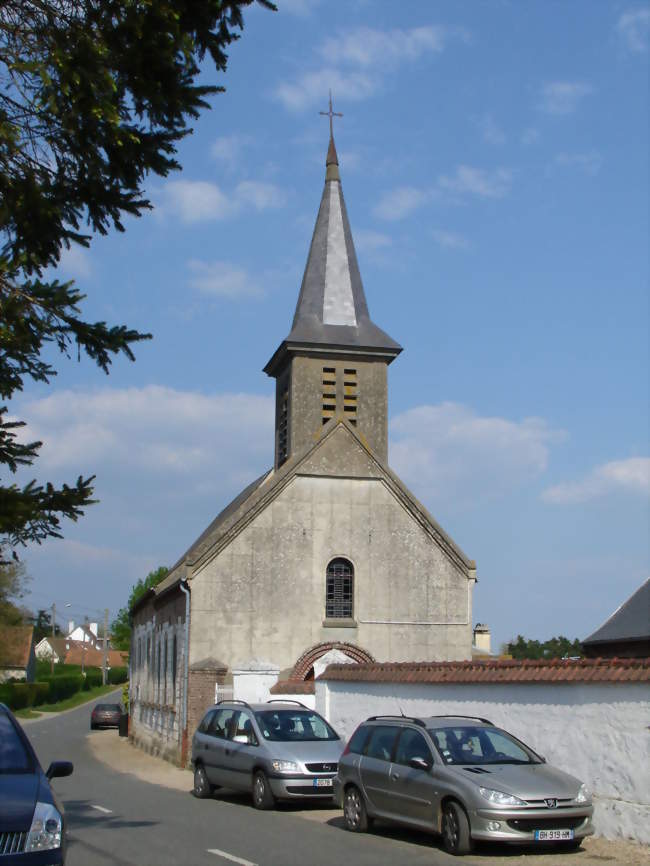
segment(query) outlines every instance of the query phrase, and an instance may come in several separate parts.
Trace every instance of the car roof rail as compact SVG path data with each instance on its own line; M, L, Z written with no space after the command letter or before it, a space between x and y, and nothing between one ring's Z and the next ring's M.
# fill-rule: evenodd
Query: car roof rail
M426 727L426 726L423 720L419 718L393 714L388 714L386 715L378 715L369 717L366 721L389 720L402 720L411 722L421 727Z
M428 718L453 718L473 720L482 722L482 723L494 726L493 722L487 719L481 717L475 716L458 714L450 713L451 714L437 715L433 715Z
M271 699L266 702L267 704L278 703L286 703L295 704L306 709L310 709L306 705L299 701L291 699Z
M242 700L236 699L222 699L218 701L216 705L225 704L235 704L242 705L252 710L252 708L248 702Z

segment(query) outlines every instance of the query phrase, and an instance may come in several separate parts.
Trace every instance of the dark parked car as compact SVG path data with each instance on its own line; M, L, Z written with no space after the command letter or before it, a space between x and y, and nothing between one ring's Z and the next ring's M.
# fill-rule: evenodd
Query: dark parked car
M353 831L367 830L376 816L441 834L444 848L453 855L469 853L475 840L537 844L559 843L569 848L579 847L581 839L593 833L591 792L576 778L552 766L522 742L484 719L452 716L419 718L376 716L359 725L340 759L334 791L338 804L343 807L346 827Z
M0 863L6 866L59 866L65 862L65 822L64 811L49 783L50 778L70 775L74 770L71 762L53 762L44 774L33 749L23 730L11 712L4 704L0 704Z
M93 730L100 727L119 727L122 710L120 704L96 704L91 713L90 728Z
M343 741L322 716L296 701L270 701L264 704L249 704L242 701L222 701L207 711L194 736L192 746L192 759L194 767L194 795L201 798L208 796L218 787L251 792L254 806L259 809L271 809L277 799L331 798L333 779L336 773L338 760L343 748Z

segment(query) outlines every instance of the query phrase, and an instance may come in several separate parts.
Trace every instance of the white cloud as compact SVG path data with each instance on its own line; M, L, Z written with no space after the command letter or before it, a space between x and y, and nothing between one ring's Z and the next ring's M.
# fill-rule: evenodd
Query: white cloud
M496 145L500 145L506 143L506 138L505 134L501 128L490 114L487 114L477 120L477 124L484 140L488 143Z
M542 499L551 504L576 504L618 492L650 495L650 458L637 457L618 461L613 461L596 467L584 478L578 481L562 483L546 489L542 494Z
M547 467L550 444L564 438L564 432L551 429L543 419L528 418L518 422L503 418L479 416L467 406L446 402L438 405L423 405L398 415L391 421L391 465L421 498L435 506L443 505L448 511L452 502L454 507L464 507L476 501L495 498L539 476Z
M365 251L375 251L379 249L384 249L392 245L392 240L390 236L370 230L359 230L354 233L355 246L360 250Z
M595 176L600 170L603 160L599 152L594 150L584 153L561 153L556 156L554 161L554 165L561 168L575 168L589 175Z
M280 14L286 12L301 17L308 17L320 4L322 0L281 0L278 4Z
M432 235L437 244L443 248L454 250L467 250L470 246L469 242L465 237L460 234L440 229L433 229Z
M211 156L216 160L227 166L231 170L235 168L240 161L242 152L251 140L250 136L238 135L234 134L232 135L219 137L213 143L210 149Z
M425 26L406 30L396 29L385 31L364 27L340 34L336 37L327 39L319 50L329 63L338 62L366 68L373 66L412 61L427 53L438 53L443 51L445 32L441 27Z
M283 207L286 201L286 195L282 189L272 184L253 181L240 182L228 196L215 184L204 181L170 181L164 187L160 201L157 206L158 213L164 215L177 215L182 222L190 224L210 220L220 220L234 217L244 210L252 208L259 211Z
M262 288L244 269L230 263L222 261L207 262L193 259L187 263L192 276L188 284L206 295L236 299L249 297L259 297L264 294Z
M527 146L531 145L535 143L539 140L540 136L539 132L536 128L532 127L527 127L524 131L521 136L521 140L522 144Z
M374 215L387 220L398 220L404 218L425 204L431 195L428 191L413 187L403 186L394 189L384 194L373 210Z
M336 37L326 39L317 51L326 66L305 72L295 80L282 82L275 87L272 95L289 110L300 110L319 104L325 109L324 98L330 88L336 98L335 111L339 102L364 100L373 95L382 85L387 71L402 63L413 62L426 55L438 54L443 50L446 33L441 27L424 26L407 30L397 29L383 31L367 27L341 33ZM457 33L462 38L467 39L464 33Z
M128 499L135 515L142 515L143 508L154 514L163 507L158 501L161 496L174 497L180 502L197 495L223 496L251 479L272 461L274 398L265 396L228 393L206 394L151 385L142 388L60 391L40 400L26 401L20 408L21 416L29 423L21 431L21 440L43 440L39 458L39 471L56 481L72 474L97 475L97 492L100 500L115 498Z
M64 248L61 253L60 260L56 270L60 272L65 278L87 278L91 276L92 272L92 268L89 254L87 250L77 245L73 245L68 249Z
M538 108L545 113L553 115L564 115L573 113L582 99L593 92L591 85L581 82L552 82L545 84L542 88Z
M259 211L283 207L286 201L286 196L283 189L273 184L255 181L244 181L237 185L235 192L235 200L238 207L242 207L249 205Z
M289 110L302 110L310 106L323 103L322 108L325 109L324 96L331 88L337 100L358 101L364 100L374 93L378 85L378 81L365 73L357 72L344 73L332 67L329 67L306 73L293 82L284 82L277 86L273 95Z
M616 29L623 40L627 48L634 53L642 53L647 52L650 40L650 9L646 8L639 8L623 13L618 20Z
M512 181L512 172L504 167L489 171L465 165L460 165L453 176L441 176L438 181L439 187L446 191L458 194L469 194L487 198L501 198L509 193Z

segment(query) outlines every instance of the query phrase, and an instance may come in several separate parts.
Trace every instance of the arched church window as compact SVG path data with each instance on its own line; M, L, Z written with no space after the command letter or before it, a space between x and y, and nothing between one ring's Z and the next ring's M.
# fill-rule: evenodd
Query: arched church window
M336 558L329 563L326 574L326 618L352 618L353 612L354 570L352 563L343 558Z

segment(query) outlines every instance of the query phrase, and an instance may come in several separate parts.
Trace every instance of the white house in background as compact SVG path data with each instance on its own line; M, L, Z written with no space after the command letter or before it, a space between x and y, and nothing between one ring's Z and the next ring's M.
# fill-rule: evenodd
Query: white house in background
M73 641L77 641L81 643L88 643L93 647L97 647L100 642L103 646L102 640L98 638L98 622L87 622L75 626L74 621L70 621L68 625L68 632L66 636L67 640Z

